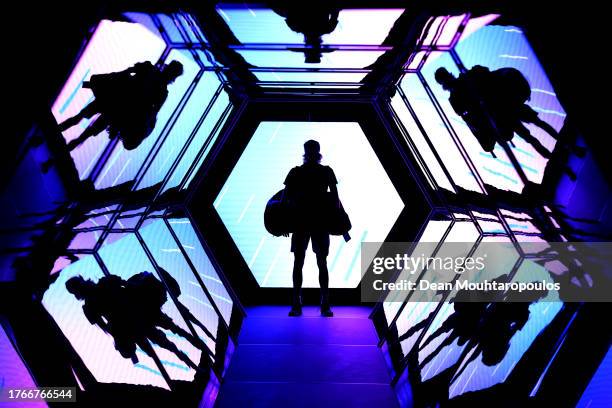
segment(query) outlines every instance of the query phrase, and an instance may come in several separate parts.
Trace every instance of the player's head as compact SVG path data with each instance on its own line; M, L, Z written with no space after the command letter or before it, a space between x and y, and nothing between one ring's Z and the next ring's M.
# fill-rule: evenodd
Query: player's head
M174 60L169 63L170 64L165 65L163 69L163 73L164 73L169 84L170 83L171 83L177 78L183 74L183 65L178 61Z
M436 70L435 74L435 78L436 80L445 90L449 90L452 84L456 79L446 68L442 67Z
M313 140L309 140L304 143L304 156L303 154L304 162L307 163L315 162L317 163L321 161L322 157L320 153L320 145L317 141Z
M90 288L94 286L93 281L87 280L80 276L76 276L67 280L66 285L67 290L72 294L79 300L83 300Z

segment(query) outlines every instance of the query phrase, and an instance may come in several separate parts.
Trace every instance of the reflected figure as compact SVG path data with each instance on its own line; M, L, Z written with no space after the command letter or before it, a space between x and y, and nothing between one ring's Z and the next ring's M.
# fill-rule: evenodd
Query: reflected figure
M198 366L165 335L162 328L184 338L198 348L206 350L205 344L200 340L180 327L166 314L161 310L167 299L167 294L165 286L149 272L142 272L130 277L127 281L117 276L112 275L103 277L95 283L80 276L70 278L66 283L66 289L78 299L83 301L83 311L90 323L98 326L113 337L116 350L125 358L130 358L134 364L138 362L136 351L138 346L150 356L154 357L153 343L171 352L191 368L198 370Z
M419 351L424 349L435 339L445 333L450 332L448 336L439 344L437 348L426 357L421 363L421 367L425 367L434 358L447 346L453 344L456 339L458 346L463 346L469 340L474 337L483 314L488 308L490 303L484 301L483 294L475 291L461 290L455 296L453 305L454 311L442 324L439 328L430 335L419 347ZM484 297L489 297L489 293Z
M511 292L504 301L492 303L487 317L483 318L476 333L476 337L472 339L472 348L468 347L462 354L462 361L473 347L474 350L454 376L458 378L471 362L475 360L482 354L482 362L487 366L493 366L500 363L504 358L510 347L510 343L515 334L522 329L528 321L530 316L530 305L547 296L548 290L519 293Z
M313 140L309 140L304 145L303 165L291 169L286 178L284 199L289 200L295 207L295 227L291 239L291 250L294 254L293 281L293 296L290 316L298 316L302 314L301 302L302 270L308 245L312 240L312 249L316 256L319 273L319 281L321 292L321 315L328 317L333 316L329 301L329 279L327 265L327 259L330 243L330 235L327 227L325 214L329 211L330 203L336 207L340 205L336 184L337 180L331 167L319 164L322 158L319 143Z
M538 117L538 113L525 103L531 98L531 88L525 77L516 69L507 67L491 71L485 67L477 65L455 78L446 68L438 68L435 73L435 79L446 90L450 92L449 102L457 114L461 116L479 142L484 151L492 153L496 143L511 142L515 133L532 145L539 154L546 158L551 158L552 154L537 138L533 136L525 124L532 124L542 129L557 141L560 146L582 156L585 154L584 149L577 147L570 147L560 140L558 132L549 124Z
M291 49L293 51L301 51L305 53L305 63L321 63L322 53L333 51L322 47L322 35L331 33L336 29L338 22L339 9L327 6L319 6L312 4L306 4L302 5L296 5L288 7L283 5L275 7L273 6L274 11L278 14L285 17L287 26L293 31L304 35L305 50Z
M453 377L457 379L469 364L480 356L484 365L493 366L501 362L509 349L511 340L517 332L521 330L529 320L530 313L529 308L531 304L545 297L549 292L545 290L520 293L512 291L503 300L481 303L454 303L455 311L422 345L418 350L422 350L431 342L445 332L452 331L441 344L420 363L421 370L438 355L447 346L457 340L458 346L467 345L457 363L462 365ZM468 355L468 359L463 361ZM469 295L466 291L465 295Z
M147 61L139 63L123 71L111 73L92 75L89 81L83 82L83 87L91 89L96 98L86 106L76 115L62 122L59 127L62 132L76 125L84 119L93 119L80 136L68 143L69 151L74 149L89 138L107 129L110 139L119 138L123 143L123 147L127 150L132 150L138 147L151 132L155 126L157 114L168 96L167 86L183 73L183 65L177 61L173 61L159 68Z

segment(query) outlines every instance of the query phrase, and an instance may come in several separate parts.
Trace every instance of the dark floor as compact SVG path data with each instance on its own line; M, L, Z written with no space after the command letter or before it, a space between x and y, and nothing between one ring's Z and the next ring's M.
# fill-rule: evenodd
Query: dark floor
M381 350L376 346L377 340L372 322L368 318L370 309L366 307L334 307L335 318L321 318L317 307L305 307L303 317L291 318L287 316L288 308L279 306L260 306L248 309L238 346L221 389L217 402L218 407L376 407L398 407L397 399L390 385L390 380Z

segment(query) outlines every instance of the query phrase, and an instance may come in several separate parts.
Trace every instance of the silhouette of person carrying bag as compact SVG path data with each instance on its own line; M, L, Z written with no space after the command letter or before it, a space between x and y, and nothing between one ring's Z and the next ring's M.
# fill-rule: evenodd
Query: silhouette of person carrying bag
M327 264L330 242L330 235L343 235L345 240L349 240L350 221L340 202L336 185L337 180L331 167L320 164L321 158L319 143L310 139L304 145L304 163L291 169L285 180L285 190L278 193L270 200L266 209L265 220L266 228L274 235L287 237L291 232L291 250L294 254L292 307L289 316L300 316L302 312L301 290L303 277L302 270L308 245L312 241L312 249L316 256L321 294L321 316L333 317L329 299L329 280Z
M435 79L446 90L450 92L449 102L457 114L461 116L479 142L483 150L492 154L496 142L511 142L515 133L532 145L539 154L546 158L550 158L552 154L538 139L531 134L525 123L537 126L543 130L556 140L562 148L581 156L585 155L583 149L575 146L570 146L560 139L556 130L549 124L538 117L538 113L525 103L531 98L531 88L525 77L517 69L507 67L491 71L486 67L477 65L455 78L446 68L438 68L435 73Z
M162 309L167 300L167 291L163 284L150 273L145 271L132 276L127 281L116 275L105 276L95 283L78 275L67 280L66 285L67 291L83 302L83 312L92 325L96 325L114 338L115 349L125 358L131 359L134 364L138 363L137 346L150 356L154 356L153 343L173 353L189 367L199 371L198 365L173 343L161 329L167 330L185 339L202 350L206 350L205 343L176 324ZM178 285L175 281L170 283L170 287L175 293L178 289Z
M147 136L151 133L155 126L157 114L168 96L167 86L183 73L183 65L177 61L173 61L159 68L147 61L138 63L123 71L104 74L92 75L89 81L83 82L83 87L91 89L96 98L77 114L61 123L59 127L62 132L76 125L83 119L99 115L79 136L68 143L68 149L72 150L88 139L107 129L111 139L118 137L123 143L123 147L127 150L132 150L138 147Z

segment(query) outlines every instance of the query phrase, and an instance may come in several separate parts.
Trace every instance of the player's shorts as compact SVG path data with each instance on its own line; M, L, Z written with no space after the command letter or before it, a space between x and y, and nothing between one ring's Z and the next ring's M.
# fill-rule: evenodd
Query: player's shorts
M292 234L291 243L291 252L305 252L308 247L309 241L312 240L312 248L314 253L321 255L328 255L330 243L330 234L323 232L296 232Z

